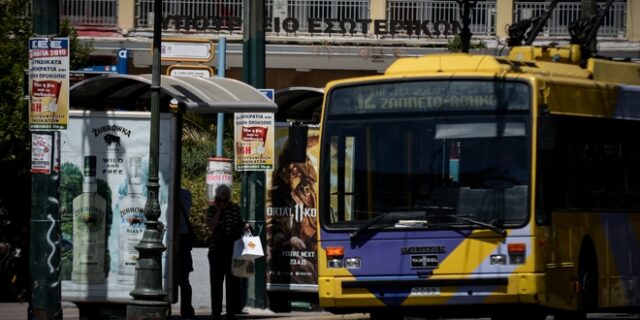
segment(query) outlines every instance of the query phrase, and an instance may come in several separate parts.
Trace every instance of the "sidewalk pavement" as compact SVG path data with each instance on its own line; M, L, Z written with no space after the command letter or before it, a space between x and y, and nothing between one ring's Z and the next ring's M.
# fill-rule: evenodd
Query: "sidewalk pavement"
M286 313L276 313L267 309L259 309L246 307L243 314L238 315L238 319L287 320L369 320L369 314L358 314L336 315L322 311L307 312L297 311ZM27 320L28 316L28 303L0 303L0 319L5 320ZM79 312L73 303L63 302L63 320L79 320ZM210 320L210 310L206 309L196 309L196 320ZM179 311L179 305L175 304L172 307L172 315L169 320L180 320Z

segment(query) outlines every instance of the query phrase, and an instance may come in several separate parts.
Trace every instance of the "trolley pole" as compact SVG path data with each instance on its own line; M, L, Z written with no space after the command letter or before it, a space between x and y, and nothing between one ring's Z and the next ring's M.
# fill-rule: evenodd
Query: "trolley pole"
M60 172L51 169L49 174L40 173L31 175L31 186L32 190L31 203L30 234L30 265L31 299L29 306L28 319L33 320L41 320L62 319L60 272L60 225L59 200ZM33 30L36 35L44 37L50 37L59 34L59 0L33 0L32 4L33 14ZM59 133L52 131L38 132L39 135L50 135L53 150L60 148L56 138ZM55 159L51 159L52 166ZM55 150L52 154L56 154Z
M244 0L243 4L244 8L243 19L244 23L243 30L243 81L256 88L265 88L265 39L264 0ZM253 223L255 230L261 230L255 225L263 226L265 221L264 212L264 198L265 176L264 172L258 171L250 171L242 173L241 182L241 204L243 216ZM266 290L265 267L264 259L257 259L255 277L249 279L248 288L249 292L247 301L249 305L260 308L266 307ZM265 243L264 234L261 234L262 242Z
M166 298L168 293L163 289L161 255L166 249L162 242L163 232L162 223L158 221L161 213L158 195L159 191L159 142L161 71L160 59L161 37L162 0L154 0L154 24L152 50L151 116L149 159L149 168L148 195L145 207L146 228L140 242L136 247L139 253L139 258L136 265L135 288L130 294L133 298L127 306L126 320L164 320L168 318L170 306Z

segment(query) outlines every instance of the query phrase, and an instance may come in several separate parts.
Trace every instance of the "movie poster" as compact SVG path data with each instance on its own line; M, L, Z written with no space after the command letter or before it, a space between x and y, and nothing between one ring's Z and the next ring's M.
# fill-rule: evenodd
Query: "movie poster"
M266 175L266 198L267 254L267 289L317 290L317 236L316 232L319 155L319 129L310 127L308 134L307 147L307 154L305 162L295 163L288 161L288 127L277 127L275 134L276 165L275 170L268 171Z
M130 293L134 288L135 276L138 253L135 248L144 233L146 219L144 213L147 197L150 132L150 112L93 112L73 111L66 131L62 132L60 205L62 241L61 264L62 299L74 301L127 301L131 299ZM175 164L173 155L176 125L174 117L163 114L160 121L159 201L161 210L160 220L165 228L163 243L169 248L167 236L170 232L171 201L173 172ZM167 250L162 255L164 283L168 284L167 259L171 251Z

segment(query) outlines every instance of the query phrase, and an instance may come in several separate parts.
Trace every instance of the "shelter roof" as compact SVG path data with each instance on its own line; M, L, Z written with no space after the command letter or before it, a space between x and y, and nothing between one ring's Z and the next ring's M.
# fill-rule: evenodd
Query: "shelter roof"
M162 75L161 80L161 111L167 111L169 101L176 98L182 111L198 113L241 112L273 112L277 111L277 105L251 86L239 81L228 78L211 78L171 77ZM132 111L150 109L151 85L151 74L135 75L110 74L102 76L91 78L73 85L70 90L71 109L103 110L125 110Z
M322 88L306 87L288 87L286 88L276 90L275 95L275 101L278 106L278 111L275 116L277 121L286 121L291 120L307 122L319 122L324 90Z

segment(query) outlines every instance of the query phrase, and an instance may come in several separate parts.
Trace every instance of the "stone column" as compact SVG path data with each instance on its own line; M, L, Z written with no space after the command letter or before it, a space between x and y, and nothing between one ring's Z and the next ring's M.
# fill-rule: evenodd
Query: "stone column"
M370 0L370 15L369 19L374 20L387 20L387 0ZM368 27L368 35L374 35L373 25L373 21Z
M640 41L640 0L627 0L626 17L626 37L628 41L634 41L636 42Z
M135 0L118 0L117 20L118 18L117 25L118 29L123 33L121 34L126 34L130 31L135 27Z
M508 35L507 29L509 25L513 24L514 20L515 0L496 0L496 35L501 39L505 39Z
M375 20L377 19L382 20L386 19L387 17L386 11L387 7L387 1L385 0L370 0L370 19Z

